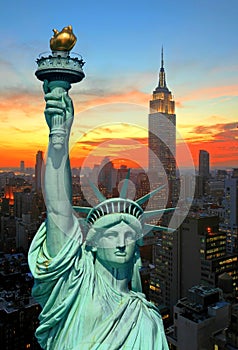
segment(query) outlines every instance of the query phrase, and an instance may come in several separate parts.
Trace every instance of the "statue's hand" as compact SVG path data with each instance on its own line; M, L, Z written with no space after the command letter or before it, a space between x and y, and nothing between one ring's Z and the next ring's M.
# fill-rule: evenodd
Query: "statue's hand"
M53 127L56 132L58 127L60 129L65 129L66 133L69 133L73 122L74 114L74 110L72 101L67 92L64 88L60 87L54 87L51 91L48 87L47 81L44 85L45 97L46 104L45 113L44 111L46 120L51 132Z

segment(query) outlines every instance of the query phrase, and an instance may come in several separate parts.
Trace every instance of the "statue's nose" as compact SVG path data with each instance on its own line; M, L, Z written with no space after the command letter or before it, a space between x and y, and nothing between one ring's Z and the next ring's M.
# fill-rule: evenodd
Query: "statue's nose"
M119 246L115 247L121 252L124 252L125 250L125 245L123 246Z
M121 250L120 251L126 250L125 249L125 234L121 233L118 238L117 243L117 248Z

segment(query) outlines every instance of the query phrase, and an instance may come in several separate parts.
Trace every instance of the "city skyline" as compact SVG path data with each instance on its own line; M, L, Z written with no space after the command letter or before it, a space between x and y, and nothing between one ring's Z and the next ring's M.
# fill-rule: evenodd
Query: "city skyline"
M57 7L43 0L40 7L36 9L29 0L22 2L10 1L4 6L1 24L2 42L0 50L0 66L2 78L0 83L1 157L0 167L18 167L22 159L27 167L34 167L36 151L41 150L45 153L48 139L48 131L44 119L44 101L41 84L34 75L36 68L35 60L43 51L49 51L49 42L53 28L61 29L65 26L71 24L78 39L74 51L80 53L86 62L84 69L86 77L81 83L74 86L70 92L75 106L75 123L72 142L73 147L72 166L81 165L77 158L80 151L83 159L95 147L92 156L95 160L99 154L118 156L124 146L122 139L130 148L132 143L134 149L140 149L139 143L146 149L147 142L149 103L154 89L158 83L161 47L164 46L164 63L168 87L173 93L176 104L177 125L179 133L189 146L196 166L200 148L210 153L211 167L223 168L228 167L237 167L237 139L238 135L237 88L238 67L236 62L237 48L235 35L238 26L235 15L238 5L236 1L225 2L205 1L192 4L186 0L180 2L172 1L164 3L153 1L149 4L133 1L114 4L106 0L99 3L89 4L72 1L65 12L65 4L58 0ZM137 140L133 145L131 135Z

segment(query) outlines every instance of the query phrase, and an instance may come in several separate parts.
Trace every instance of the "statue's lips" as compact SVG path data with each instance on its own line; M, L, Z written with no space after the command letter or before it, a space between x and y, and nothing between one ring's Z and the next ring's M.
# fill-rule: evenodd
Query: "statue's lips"
M123 257L127 255L127 253L126 252L122 252L118 251L114 253L116 254L114 255Z

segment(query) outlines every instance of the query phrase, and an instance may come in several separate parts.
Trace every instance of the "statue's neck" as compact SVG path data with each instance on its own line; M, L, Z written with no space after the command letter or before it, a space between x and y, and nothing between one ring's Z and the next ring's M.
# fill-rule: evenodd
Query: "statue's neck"
M108 284L114 289L120 293L127 293L129 292L128 285L131 280L133 268L133 266L132 262L131 262L124 264L120 267L113 267L97 259L96 258L95 265L95 270L106 282Z

